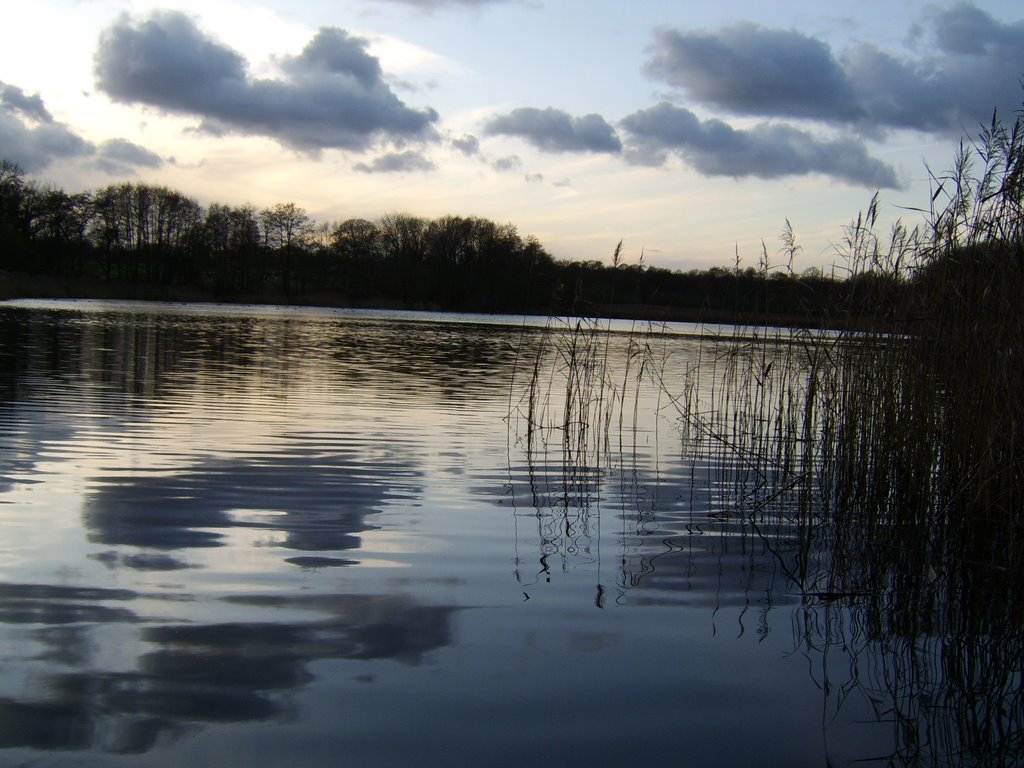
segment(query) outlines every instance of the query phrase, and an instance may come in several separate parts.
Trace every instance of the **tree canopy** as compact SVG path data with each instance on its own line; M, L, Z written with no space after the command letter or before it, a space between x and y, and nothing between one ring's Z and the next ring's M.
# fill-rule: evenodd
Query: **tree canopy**
M297 204L284 201L259 210L254 205L213 203L204 207L188 195L166 187L137 182L118 182L90 192L70 193L29 180L15 164L0 162L0 270L62 279L69 287L100 283L117 295L131 296L146 288L159 288L167 297L200 295L227 301L275 301L351 306L397 306L465 311L583 314L674 319L793 318L827 322L830 309L857 287L850 281L836 281L817 272L792 273L791 262L798 245L787 221L788 267L770 268L766 254L759 269L717 268L686 273L624 262L618 246L611 264L556 260L535 237L521 235L514 225L472 216L449 215L431 219L400 212L385 213L375 220L352 218L337 222L316 222Z

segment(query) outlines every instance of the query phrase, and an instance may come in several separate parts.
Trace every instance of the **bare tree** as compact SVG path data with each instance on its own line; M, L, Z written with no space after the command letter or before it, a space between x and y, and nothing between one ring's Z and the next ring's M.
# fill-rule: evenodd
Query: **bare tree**
M277 204L260 212L260 221L263 227L264 243L269 250L276 251L279 255L282 288L286 294L291 293L292 283L293 259L295 251L304 246L313 229L313 222L304 209L290 202Z

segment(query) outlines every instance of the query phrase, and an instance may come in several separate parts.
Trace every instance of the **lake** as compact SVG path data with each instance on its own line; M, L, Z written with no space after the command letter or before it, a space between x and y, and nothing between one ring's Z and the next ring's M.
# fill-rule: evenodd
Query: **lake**
M830 561L828 549L779 517L768 531L738 510L737 455L695 450L679 394L721 398L707 336L736 336L730 329L615 323L608 329L536 318L122 302L0 302L0 762L6 765L458 766L463 765L786 765L989 764L1020 755L1020 668L1004 671L1005 690L980 691L972 706L992 703L1001 732L977 740L960 731L961 686L951 693L940 604L929 627L916 627L901 642L865 618L857 595L811 590L793 572ZM1003 744L999 754L961 750L977 742Z

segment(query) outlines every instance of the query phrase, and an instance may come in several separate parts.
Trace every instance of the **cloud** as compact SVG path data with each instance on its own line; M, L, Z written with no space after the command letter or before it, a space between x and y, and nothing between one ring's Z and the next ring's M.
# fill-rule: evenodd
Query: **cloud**
M505 157L499 158L492 162L491 166L495 171L502 172L509 172L518 171L523 165L521 158L516 155L510 155Z
M58 123L46 123L34 126L29 126L7 111L0 110L0 157L15 163L28 173L33 173L43 170L56 160L83 157L93 154L94 147L65 126Z
M435 164L421 154L411 151L397 153L389 153L377 158L371 163L359 163L354 166L355 170L367 173L383 173L422 172L431 171L436 168Z
M251 79L243 56L204 34L188 16L178 11L163 11L137 22L125 14L102 33L93 64L98 88L117 102L148 105L168 112L200 118L200 130L216 135L236 133L269 137L290 148L313 153L329 148L364 150L380 139L399 143L436 138L432 125L439 119L436 111L411 109L398 99L384 80L379 61L367 52L368 42L337 28L321 28L299 55L278 58L282 79Z
M898 188L900 184L892 167L871 157L861 142L852 138L822 140L807 132L789 125L765 123L751 130L739 130L718 119L701 120L691 111L664 102L654 107L636 112L623 120L622 125L634 142L626 156L635 163L661 164L671 152L681 157L698 172L710 176L777 178L786 176L819 173L850 183L875 188Z
M27 173L33 173L43 170L56 160L87 157L95 153L95 147L65 125L54 120L39 95L29 95L16 86L0 82L0 158L16 163Z
M934 19L934 37L941 50L948 54L975 55L985 55L994 53L998 48L1011 53L1014 49L1019 50L1024 40L1024 25L1020 22L1013 24L1004 24L997 21L983 11L966 3L961 3L936 15Z
M460 138L453 138L451 141L452 146L459 152L468 157L474 156L478 154L480 150L480 141L474 136L470 135L466 135Z
M95 166L102 171L113 174L132 174L135 167L158 168L164 163L157 154L124 139L109 139L98 146L82 137L70 127L55 120L38 94L30 95L17 86L0 82L0 158L16 163L27 173L38 173L59 160L93 158Z
M139 145L124 139L108 139L97 146L97 164L100 168L113 175L131 173L134 168L160 168L163 164L162 157Z
M975 129L979 123L988 123L994 109L1008 117L1021 107L1021 75L1024 71L1024 20L1005 24L970 4L961 3L932 15L925 24L920 46L926 53L918 57L897 56L865 43L843 53L843 67L872 125L958 135Z
M493 117L485 124L485 132L490 135L506 135L519 137L538 149L550 152L574 152L619 153L623 147L613 127L597 114L574 117L563 111L549 107L545 109L529 108L518 108L507 114Z
M837 53L825 42L792 30L771 29L745 22L714 31L686 32L665 27L657 32L646 67L649 75L681 90L690 100L734 114L776 118L808 119L855 128L863 133L879 135L888 129L909 128L928 132L957 134L989 119L994 108L1009 115L1020 106L1019 78L1024 69L1024 22L1004 23L971 5L962 3L934 14L924 24L918 47L925 53L898 55L864 43Z
M856 138L821 139L809 132L785 124L765 123L752 130L738 130L720 119L701 120L692 111L664 102L654 107L636 112L624 119L620 125L629 134L630 144L625 150L616 130L596 114L575 118L561 110L522 108L490 120L485 127L486 133L518 136L539 149L551 152L587 151L625 154L627 160L635 164L662 165L671 153L679 156L700 173L709 176L776 178L813 173L821 173L849 183L876 188L898 188L900 184L893 168L869 156L863 143ZM519 158L513 155L496 161L491 165L497 171L516 171L522 166Z
M39 94L30 95L25 93L22 89L12 85L0 82L0 109L14 113L18 113L25 118L40 123L53 123L53 117L45 106Z
M432 11L440 8L447 7L480 9L488 6L511 2L516 3L522 2L522 0L376 0L379 2L386 2L399 3L421 9L427 11Z
M649 74L683 90L693 99L734 113L773 116L829 118L838 115L850 120L859 117L860 112L854 103L851 87L827 44L795 31L771 30L746 21L716 32L684 32L664 27L656 32L652 56L645 67Z

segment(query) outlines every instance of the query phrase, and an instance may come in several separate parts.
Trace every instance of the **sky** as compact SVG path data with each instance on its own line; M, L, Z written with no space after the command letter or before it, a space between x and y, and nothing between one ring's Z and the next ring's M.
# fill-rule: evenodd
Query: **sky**
M957 146L998 113L1011 121L1024 102L1024 12L1012 1L863 0L854 6L803 0L701 3L655 0L34 0L4 0L5 40L0 49L0 157L18 163L30 178L75 192L128 180L170 186L203 203L270 205L292 201L320 223L404 213L431 218L445 215L482 216L535 236L556 258L609 261L620 239L624 261L681 270L757 265L763 248L775 259L788 220L801 246L794 267L831 269L841 251L843 229L879 192L882 232L898 219L917 224L937 175L950 169Z

